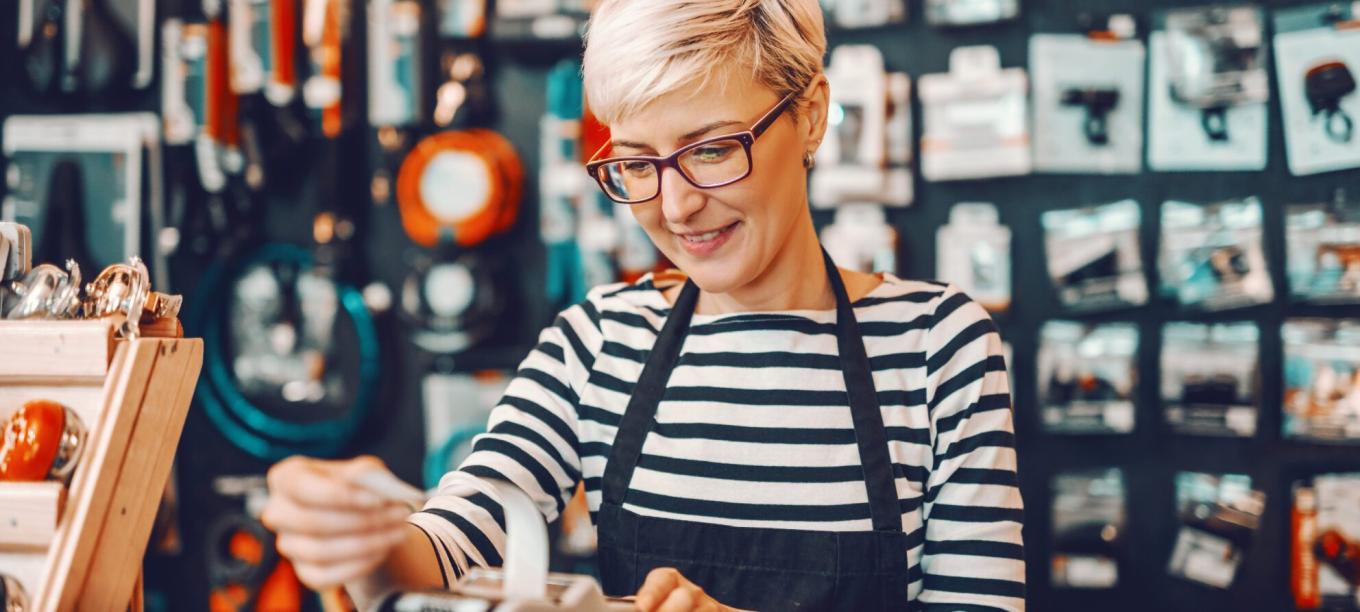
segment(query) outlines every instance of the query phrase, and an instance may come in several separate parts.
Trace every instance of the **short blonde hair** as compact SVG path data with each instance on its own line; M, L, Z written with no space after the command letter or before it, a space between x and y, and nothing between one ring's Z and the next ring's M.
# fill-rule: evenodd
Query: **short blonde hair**
M753 78L782 96L805 88L821 73L827 44L821 9L817 0L603 0L594 12L587 29L583 66L584 86L591 109L606 126L637 112L657 98L686 89L700 89L716 76L731 76L725 67L749 71Z

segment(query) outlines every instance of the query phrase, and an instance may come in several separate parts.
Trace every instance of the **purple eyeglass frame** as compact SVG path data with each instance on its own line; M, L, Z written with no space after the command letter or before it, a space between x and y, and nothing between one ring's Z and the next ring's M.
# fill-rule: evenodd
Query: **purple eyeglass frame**
M740 132L707 138L684 146L666 156L627 156L602 159L596 159L613 145L612 141L606 143L594 154L586 165L586 169L605 195L615 202L626 204L640 204L654 199L660 195L662 175L666 168L673 168L690 184L701 189L713 189L733 184L749 177L754 168L754 160L751 154L751 148L754 143L795 100L799 92L793 92L787 95L768 111L747 130ZM690 177L678 162L679 157L694 149L716 142L725 140L736 140L741 143L748 161L746 172L740 176L720 183L709 185L700 184ZM646 199L632 200L620 199L611 194L600 177L598 170L604 165L626 161L644 161L652 163L657 169L657 186L656 193Z

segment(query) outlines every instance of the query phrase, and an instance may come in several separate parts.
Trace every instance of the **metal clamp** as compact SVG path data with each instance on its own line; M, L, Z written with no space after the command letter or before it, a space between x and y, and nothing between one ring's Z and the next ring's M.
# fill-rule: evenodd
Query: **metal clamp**
M126 264L114 264L106 268L90 283L86 285L86 295L83 305L84 318L96 318L117 317L121 319L118 331L123 338L134 339L139 336L139 322L151 296L149 272L139 257L132 256Z
M43 319L68 319L76 316L81 305L79 294L81 276L78 264L73 260L67 260L65 271L52 264L42 264L35 267L21 279L11 283L11 290L19 298L17 303L10 309L5 318L12 320Z

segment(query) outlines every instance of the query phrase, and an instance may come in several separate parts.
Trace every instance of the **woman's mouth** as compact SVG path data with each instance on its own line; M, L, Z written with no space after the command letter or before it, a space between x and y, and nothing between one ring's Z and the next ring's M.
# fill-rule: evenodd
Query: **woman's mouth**
M726 242L742 222L738 221L720 228L700 233L676 234L682 246L691 254L697 256L707 256L712 254Z

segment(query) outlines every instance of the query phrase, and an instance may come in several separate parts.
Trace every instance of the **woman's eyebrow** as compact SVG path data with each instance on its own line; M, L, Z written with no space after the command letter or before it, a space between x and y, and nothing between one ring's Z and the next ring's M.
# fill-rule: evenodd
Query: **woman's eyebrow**
M643 143L630 141L614 140L609 144L613 148L629 148L642 150L646 150L651 148L650 146Z
M736 125L742 125L740 121L728 120L726 121L719 121L708 124L685 134L680 137L679 143L683 145L696 140L712 131L725 127ZM615 140L610 143L615 148L628 148L642 150L650 150L654 148L649 145L641 142L621 140Z
M682 142L692 141L716 129L733 125L741 125L741 122L729 120L727 121L720 121L712 123L687 133L680 138Z

